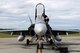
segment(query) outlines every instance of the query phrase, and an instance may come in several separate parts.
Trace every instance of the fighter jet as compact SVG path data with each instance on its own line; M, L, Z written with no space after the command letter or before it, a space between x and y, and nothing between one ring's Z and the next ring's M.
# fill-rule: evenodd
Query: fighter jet
M45 11L45 7L42 3L38 3L35 8L35 23L32 23L32 21L30 17L29 18L31 22L31 24L29 28L27 29L29 30L14 30L16 29L12 30L14 29L8 30L0 30L0 32L4 32L9 31L10 33L10 31L14 33L15 32L19 32L20 34L18 38L19 41L23 41L25 39L25 35L31 35L32 39L31 37L31 40L27 39L26 43L28 46L31 42L32 43L36 42L37 43L39 48L42 48L42 45L44 42L52 44L54 43L55 47L57 47L57 45L55 41L56 41L60 42L62 39L58 33L61 32L80 32L80 31L76 30L63 30L55 29L55 30L51 28L49 24L47 23L46 25L46 22L44 20Z

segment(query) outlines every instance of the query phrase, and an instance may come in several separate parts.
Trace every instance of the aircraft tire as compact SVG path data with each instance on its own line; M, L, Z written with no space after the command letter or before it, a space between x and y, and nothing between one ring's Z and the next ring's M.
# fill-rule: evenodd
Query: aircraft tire
M28 38L26 41L26 45L29 45L30 42Z
M53 42L51 38L49 42L51 44L53 44Z
M37 48L43 49L43 44L39 45L38 43Z

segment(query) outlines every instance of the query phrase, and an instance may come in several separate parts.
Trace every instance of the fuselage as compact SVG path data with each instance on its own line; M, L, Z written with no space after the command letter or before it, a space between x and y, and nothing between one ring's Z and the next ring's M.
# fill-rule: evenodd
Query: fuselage
M45 34L47 30L46 23L44 21L43 17L39 15L36 19L35 25L34 28L35 33L40 36L45 35Z
M43 12L45 15L45 8L43 4L40 3L36 5L36 8L35 13L36 11L35 16L36 16L35 19L36 17L35 22L34 30L36 34L40 36L45 35L45 34L47 30L46 24L44 20L44 17L42 16Z

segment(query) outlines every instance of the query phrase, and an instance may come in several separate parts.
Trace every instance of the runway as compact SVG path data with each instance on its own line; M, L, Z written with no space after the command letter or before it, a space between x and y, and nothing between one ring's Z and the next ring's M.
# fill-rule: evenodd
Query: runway
M18 43L17 38L0 38L0 53L36 53L36 47L38 46L34 45L25 46L25 39L23 42L19 42ZM64 46L67 46L69 51L71 52L69 53L80 53L80 37L62 37L63 39L60 44ZM43 53L59 53L59 51L52 50L52 47L50 46L43 46L47 49L43 49L42 52Z

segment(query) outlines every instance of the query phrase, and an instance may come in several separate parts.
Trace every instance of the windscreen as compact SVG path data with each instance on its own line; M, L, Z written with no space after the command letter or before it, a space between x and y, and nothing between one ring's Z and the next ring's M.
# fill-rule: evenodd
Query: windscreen
M42 15L44 10L44 9L43 5L37 5L37 15Z
M35 10L36 14L35 12L36 18L36 22L38 23L41 22L39 23L44 22L44 18L42 16L43 13L45 13L45 8L43 4L40 3L36 5L36 12Z

